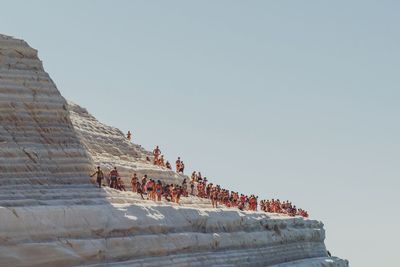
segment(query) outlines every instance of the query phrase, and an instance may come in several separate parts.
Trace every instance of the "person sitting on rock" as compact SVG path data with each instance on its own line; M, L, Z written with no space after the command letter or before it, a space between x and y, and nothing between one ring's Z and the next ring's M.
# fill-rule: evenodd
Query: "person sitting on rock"
M99 188L101 188L102 182L103 177L104 179L104 175L100 167L101 166L98 166L96 171L91 175L89 176L92 177L93 177L95 174L97 179L96 180L98 184Z
M155 146L157 147L153 150L154 161L154 165L157 165L158 163L159 156L161 155L161 149L160 151L159 146Z
M120 178L122 177L118 177L117 184L117 189L121 191L126 191L124 183L122 179Z
M171 169L170 170L172 169L171 165L169 161L167 161L165 165L167 169Z
M110 183L110 187L116 189L117 185L117 179L119 176L119 174L116 167L114 167L113 171L112 169L109 175L111 180Z
M130 131L129 130L127 134L127 138L130 142L132 138L132 135Z
M181 161L179 156L178 159L176 161L176 171L178 174L181 168Z
M138 178L136 173L134 173L133 177L131 179L132 192L137 192L137 186Z

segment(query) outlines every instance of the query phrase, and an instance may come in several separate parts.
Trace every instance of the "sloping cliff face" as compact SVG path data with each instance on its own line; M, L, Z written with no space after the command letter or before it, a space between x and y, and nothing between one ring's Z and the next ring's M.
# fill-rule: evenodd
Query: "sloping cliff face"
M139 145L134 144L129 141L120 130L106 125L100 122L85 109L69 101L68 108L70 112L70 117L77 134L87 150L90 154L95 164L100 166L106 170L110 170L115 166L124 179L126 185L130 186L130 178L134 172L140 177L146 174L151 178L156 180L160 179L167 183L181 183L186 176L180 175L173 171L152 164L146 160L146 157L153 159L152 153L144 149Z
M209 201L192 197L182 199L181 206L164 202L158 203L140 199L136 193L121 192L108 188L99 189L90 183L88 175L96 163L105 167L118 166L128 176L132 172L149 173L156 178L163 177L169 181L180 181L182 177L147 163L145 157L150 154L138 146L128 143L120 131L100 123L84 109L72 104L68 107L51 80L45 72L35 50L29 47L25 42L0 35L0 155L0 266L166 266L273 266L277 264L281 266L349 266L345 260L327 257L324 243L325 233L321 222L299 218L292 218L260 212L244 212L233 209L211 209Z
M80 141L75 134L69 115L66 102L47 73L43 69L42 63L37 56L37 51L28 46L26 42L0 35L0 185L7 186L30 184L49 184L88 183L85 174L91 166L90 159Z

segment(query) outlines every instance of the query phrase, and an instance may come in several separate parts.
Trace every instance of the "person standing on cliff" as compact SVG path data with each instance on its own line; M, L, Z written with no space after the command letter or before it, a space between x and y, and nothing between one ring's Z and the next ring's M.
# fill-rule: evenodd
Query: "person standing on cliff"
M176 171L178 174L181 168L181 160L179 156L178 159L176 161Z
M109 173L111 179L110 186L112 188L117 189L117 179L119 176L118 172L116 167L115 166L113 170L111 170L110 175Z
M154 161L154 165L158 165L158 160L160 159L158 159L161 154L161 149L160 151L159 146L155 146L157 147L153 150Z
M130 131L129 130L127 134L127 138L130 142L132 138L132 135Z
M180 173L184 174L184 170L185 166L183 161L181 161L180 166L178 173Z
M96 171L91 175L89 176L92 177L93 177L95 174L97 178L96 180L98 184L99 188L101 188L102 180L104 177L104 175L100 167L101 166L98 166Z
M132 178L131 177L131 182L132 192L137 192L137 186L138 178L136 173L135 172Z

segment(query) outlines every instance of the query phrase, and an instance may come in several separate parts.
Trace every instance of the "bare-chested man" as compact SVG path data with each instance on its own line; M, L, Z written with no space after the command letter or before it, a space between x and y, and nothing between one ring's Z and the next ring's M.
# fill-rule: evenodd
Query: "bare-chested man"
M97 177L96 181L98 184L99 188L101 188L102 180L104 177L104 175L101 169L100 170L100 166L98 166L96 171L91 175L89 176L92 177L95 175L96 175L96 179Z
M114 167L113 171L112 169L109 175L110 177L110 187L116 189L117 187L117 179L119 176L119 174L116 167Z
M154 162L154 164L157 165L159 156L161 155L161 149L160 151L159 146L155 146L157 147L153 150Z
M131 182L132 192L137 192L137 186L138 178L136 173L135 172L131 179Z

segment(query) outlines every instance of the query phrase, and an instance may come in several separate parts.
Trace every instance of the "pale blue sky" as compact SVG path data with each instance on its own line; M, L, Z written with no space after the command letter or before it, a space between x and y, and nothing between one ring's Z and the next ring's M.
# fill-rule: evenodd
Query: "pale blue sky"
M398 206L400 144L399 108L400 92L400 2L396 1L56 1L1 1L0 33L21 37L38 50L45 67L64 96L85 107L100 120L123 130L132 129L136 142L149 149L158 144L169 159L174 160L179 155L185 160L188 170L199 169L212 180L226 187L267 198L289 199L310 211L312 217L324 221L327 231L327 246L335 255L351 260L351 267L398 267L397 249L400 236Z

